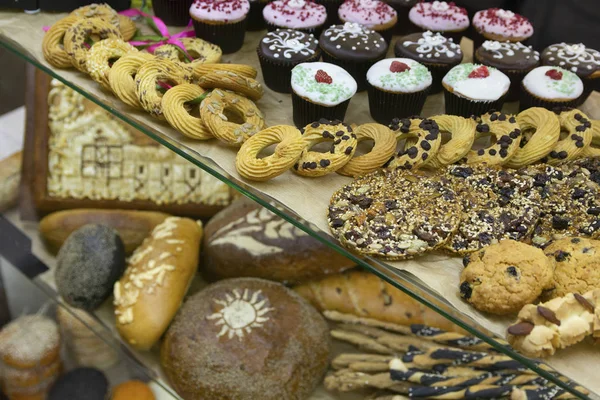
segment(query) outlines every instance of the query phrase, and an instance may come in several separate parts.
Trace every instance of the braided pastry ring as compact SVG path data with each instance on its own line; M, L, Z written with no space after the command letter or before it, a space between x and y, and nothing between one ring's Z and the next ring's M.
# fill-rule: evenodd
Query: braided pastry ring
M209 73L216 71L227 71L232 72L244 77L254 79L257 77L257 70L253 67L243 64L228 64L224 63L218 64L199 64L197 63L193 65L195 77L200 77Z
M143 64L136 75L136 93L139 99L141 106L154 117L161 119L164 118L162 107L162 95L157 89L158 82L162 80L168 80L174 86L185 83L191 83L191 78L190 71L179 64L165 59L158 59L156 58Z
M264 92L262 85L254 79L242 76L230 71L217 70L198 77L198 84L205 89L212 89L216 88L230 90L234 92L242 94L252 100L258 100L263 96Z
M265 181L280 175L290 168L298 159L306 145L299 130L292 126L284 125L277 125L263 130L248 139L241 147L236 158L236 169L241 176L247 179L257 181ZM278 142L273 154L263 158L258 158L258 154L264 149Z
M364 140L374 140L374 145L370 152L354 157L335 172L342 175L355 177L375 171L385 163L395 152L397 143L394 133L387 127L383 125L375 123L367 123L360 126L354 130L358 143Z
M81 19L77 21L67 29L64 38L64 48L71 58L72 65L80 71L87 73L87 64L88 48L85 41L93 35L99 36L100 40L111 38L122 39L120 31L113 25L103 19L97 18L90 18L88 19Z
M106 90L111 90L108 77L111 69L110 62L132 52L139 52L136 48L121 39L104 39L94 44L90 49L86 63L86 68L92 79L101 84Z
M581 156L585 158L590 157L600 157L600 148L597 147L600 146L600 120L592 120L592 140L589 146L584 147L584 150Z
M396 132L396 141L405 140L404 148L390 158L384 167L393 170L400 168L408 169L417 168L427 165L438 151L441 145L441 137L440 130L436 122L430 119L419 119L421 118L410 119L406 118L401 120L394 119L389 127Z
M115 62L110 70L108 77L110 87L115 95L126 104L135 108L141 109L142 107L136 92L135 76L143 64L155 58L150 53L140 52L133 52L125 55Z
M95 3L80 7L71 12L70 15L76 16L82 18L97 18L102 19L111 24L116 28L120 28L120 23L119 14L111 7L107 4L98 4Z
M191 56L193 60L187 60L179 47L171 44L162 45L155 49L154 54L159 57L167 58L173 61L178 61L183 63L192 65L208 63L218 63L221 61L222 51L220 47L211 43L205 41L199 38L181 38L180 40L184 47L187 53Z
M440 131L450 133L450 138L448 142L441 144L437 154L431 156L431 160L426 166L433 168L440 168L446 165L454 164L464 158L472 148L475 138L475 132L476 124L473 119L452 115L440 115L429 118L438 124Z
M517 121L522 132L534 131L526 142L527 135L523 136L519 147L513 156L505 165L507 167L517 169L534 163L540 160L554 148L560 137L560 123L556 114L544 108L538 107L532 107L517 114Z
M263 115L256 105L250 100L244 97L231 92L215 89L203 100L200 106L200 114L203 121L214 136L220 140L230 145L239 146L257 132L262 130L265 124ZM229 121L224 112L231 111L240 116L244 122L241 124Z
M485 149L471 150L467 153L467 164L480 163L485 163L489 165L503 165L514 155L519 148L522 135L516 117L499 112L490 112L481 116L480 121L476 128L478 138L491 134L496 138L496 142Z
M119 25L119 29L124 41L130 41L135 35L137 31L137 27L134 21L130 18L126 16L120 14L118 15Z
M292 170L299 175L310 177L319 177L338 170L344 166L351 159L355 152L358 141L356 136L350 126L340 122L323 119L303 127L302 137L305 143L305 147L300 157ZM311 151L311 147L326 141L333 141L331 149L328 153L324 153L316 151Z
M44 36L42 43L42 49L44 57L51 65L57 68L70 68L74 66L69 55L65 50L63 45L64 37L68 28L75 22L80 20L80 18L76 16L68 16L58 21L53 25L49 29Z
M556 165L579 158L583 154L586 147L589 147L592 141L592 124L588 117L582 112L576 109L570 109L560 113L558 117L561 129L569 133L565 138L559 140L548 155L541 160L551 165Z
M185 103L195 99L202 95L205 91L196 84L185 83L174 87L167 91L162 98L162 106L164 115L167 121L177 130L186 136L195 139L203 140L215 138L200 118L190 115L186 108Z

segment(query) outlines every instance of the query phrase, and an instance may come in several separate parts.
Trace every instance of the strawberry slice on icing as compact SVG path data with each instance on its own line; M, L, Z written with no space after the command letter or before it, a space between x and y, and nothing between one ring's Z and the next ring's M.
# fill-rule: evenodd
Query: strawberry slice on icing
M398 73L410 70L411 68L407 64L397 61L393 61L390 66L389 70L394 73Z
M547 76L551 79L554 80L561 80L563 76L563 74L562 72L557 70L558 69L550 69L544 74Z
M477 68L471 71L471 72L468 76L468 78L475 79L480 79L489 77L490 74L488 69L487 66L481 66Z
M331 76L327 74L324 70L318 69L315 75L315 80L319 83L331 84L333 81Z

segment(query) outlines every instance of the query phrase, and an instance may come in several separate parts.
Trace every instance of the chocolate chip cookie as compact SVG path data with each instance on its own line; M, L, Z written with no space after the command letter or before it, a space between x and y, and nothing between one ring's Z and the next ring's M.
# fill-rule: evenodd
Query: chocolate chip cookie
M566 238L553 242L548 246L544 250L554 268L554 286L552 290L544 294L545 299L550 299L558 297L562 297L569 293L577 293L582 294L588 291L596 288L600 288L600 241L577 237Z
M426 176L424 172L401 170L394 171L381 171L364 176L343 187L334 194L331 200L328 212L328 221L333 235L345 246L362 254L379 257L390 260L405 259L441 247L456 229L461 218L461 207L449 180L441 175Z
M511 240L505 240L485 248L464 258L463 263L465 267L461 275L460 296L479 310L498 315L503 315L517 312L525 305L533 302L539 297L543 290L551 288L553 273L551 263L541 250L532 246Z

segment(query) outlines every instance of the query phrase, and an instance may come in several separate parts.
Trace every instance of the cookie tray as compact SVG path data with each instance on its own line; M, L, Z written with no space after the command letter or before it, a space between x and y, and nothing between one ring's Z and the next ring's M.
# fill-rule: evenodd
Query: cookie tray
M196 165L222 180L236 190L256 201L365 268L378 275L472 333L551 380L560 383L536 366L534 362L509 349L502 347L494 338L503 336L510 319L489 317L474 310L458 297L458 281L462 265L459 258L434 254L403 262L383 262L368 258L360 258L341 247L329 235L325 213L332 193L351 179L334 174L316 179L303 178L289 172L268 182L256 183L245 182L236 172L234 163L236 154L235 149L214 141L195 141L186 138L166 124L151 117L146 113L129 108L86 76L74 70L57 70L49 66L43 58L41 47L44 26L49 26L65 15L43 13L32 15L0 11L0 44L79 92L116 116ZM582 344L560 352L548 362L562 373L600 395L600 382L587 366L597 362L598 351ZM267 125L291 124L291 96L266 90L265 95L257 104L265 114ZM240 52L222 57L224 62L249 64L260 70L255 50L262 32L246 34L244 46ZM363 91L352 98L347 114L347 122L359 124L372 121L368 111L367 93ZM443 95L437 94L427 99L422 115L429 116L443 113ZM593 119L600 119L600 93L593 93L581 109ZM465 61L471 60L470 41L464 39ZM504 112L516 112L517 105L509 103L504 107Z

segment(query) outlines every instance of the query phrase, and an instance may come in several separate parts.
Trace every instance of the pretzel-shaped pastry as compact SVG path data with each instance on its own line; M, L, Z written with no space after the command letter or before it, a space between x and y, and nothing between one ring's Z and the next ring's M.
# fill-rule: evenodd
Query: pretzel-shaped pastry
M174 87L168 90L164 95L162 99L162 106L164 115L167 121L177 130L186 136L195 139L204 140L214 138L211 132L200 118L190 115L186 107L186 103L200 97L206 91L194 84L185 83Z
M120 28L120 23L119 14L111 7L107 4L98 4L95 3L80 7L71 12L70 15L76 16L80 18L97 18L102 19L111 24L117 28Z
M111 38L122 39L120 31L116 27L105 20L100 18L89 18L87 19L81 19L77 21L67 29L64 38L64 48L67 53L71 57L72 65L82 72L87 73L87 68L88 45L86 41L96 35L101 40Z
M167 80L173 86L191 82L191 71L183 67L179 63L164 59L154 59L143 64L136 76L136 93L143 108L154 117L159 118L164 118L162 107L162 96L157 88L157 86L161 80Z
M69 68L73 67L70 55L64 50L64 39L67 29L76 22L80 20L79 17L70 15L58 21L53 25L49 29L44 36L42 43L42 50L46 61L56 68Z
M205 89L216 89L214 88L230 90L234 92L242 94L252 100L259 100L263 95L264 91L262 85L254 79L242 76L230 71L221 70L217 70L198 77L198 84Z
M236 159L236 169L241 176L247 179L257 181L265 181L275 177L283 173L287 170L297 161L306 145L299 130L292 126L284 125L278 125L262 130L251 137L243 144L238 153ZM258 158L258 154L264 149L274 144L277 144L273 154L263 158Z
M119 29L124 41L130 41L135 35L137 31L137 27L134 21L130 18L121 14L118 15L119 25Z
M263 115L256 105L250 100L244 97L231 92L215 89L203 100L200 106L200 114L202 119L212 134L220 140L230 145L239 146L257 132L263 129L265 124ZM231 122L225 114L226 111L230 111L241 117L242 123Z
M496 139L495 143L484 149L472 150L467 153L467 164L478 163L485 163L489 165L503 165L512 157L519 148L521 137L521 132L516 117L499 112L492 112L481 116L480 123L476 125L477 136L481 137L489 134L493 135Z
M522 132L534 131L530 137L522 136L520 146L516 151L512 158L504 165L508 167L517 169L534 163L538 161L546 155L554 148L560 137L560 123L556 114L544 108L538 107L532 107L517 114L517 121Z
M357 136L353 133L353 129L348 125L337 121L331 121L322 119L304 127L302 137L305 143L305 147L300 157L292 170L299 175L310 177L319 177L335 171L341 168L351 159L355 152L357 144ZM311 151L312 146L327 141L333 141L330 152L323 153L315 151Z
M154 56L149 53L141 52L133 52L125 55L115 62L110 70L108 77L110 87L115 95L126 104L135 108L141 109L142 107L136 92L136 87L135 78L142 65L148 61L154 59Z
M189 56L191 56L193 60L187 60L182 50L177 46L169 44L163 45L157 48L154 52L155 55L159 57L169 58L173 61L178 61L191 64L191 65L207 63L217 63L221 61L222 51L220 47L211 43L205 41L199 38L181 38L180 40Z
M215 71L227 71L232 72L244 77L254 79L257 77L257 70L253 67L248 65L242 64L228 64L224 63L218 64L197 64L197 63L193 65L194 71L194 76L199 77Z
M592 141L592 124L588 117L582 112L576 109L569 109L561 112L558 117L561 129L569 133L565 138L559 140L548 155L541 160L551 165L557 165L565 161L569 161L579 158L584 152L584 148L589 146Z
M86 63L86 68L92 79L101 84L106 90L111 90L108 77L111 69L111 63L129 53L138 52L136 48L121 39L116 39L108 38L95 43L90 49Z
M395 134L387 127L383 125L375 123L362 124L354 130L358 143L364 140L374 140L374 145L370 152L353 158L335 172L343 175L356 177L374 171L386 162L394 154L397 144Z
M430 119L419 119L394 119L389 127L396 132L396 141L405 140L404 149L400 150L383 166L391 170L400 168L407 169L418 168L425 165L430 162L432 158L439 150L441 143L441 137L440 130L436 122Z
M446 165L453 164L464 158L472 148L475 138L475 130L476 124L474 120L470 118L466 118L452 115L440 115L429 118L438 124L440 131L450 133L450 138L448 142L441 144L437 154L431 156L431 159L427 166L433 168L440 168Z

